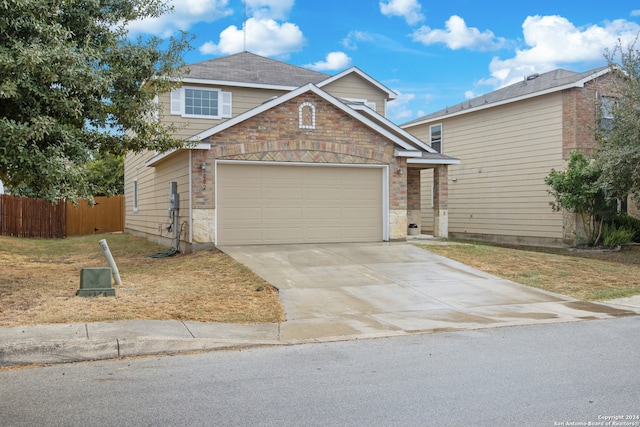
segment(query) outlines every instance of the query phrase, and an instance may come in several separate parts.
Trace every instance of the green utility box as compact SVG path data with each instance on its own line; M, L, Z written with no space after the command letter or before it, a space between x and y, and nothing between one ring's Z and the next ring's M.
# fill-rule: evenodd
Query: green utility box
M94 296L115 296L115 290L112 286L112 272L111 268L82 268L80 278L80 288L76 293L77 296L87 297Z

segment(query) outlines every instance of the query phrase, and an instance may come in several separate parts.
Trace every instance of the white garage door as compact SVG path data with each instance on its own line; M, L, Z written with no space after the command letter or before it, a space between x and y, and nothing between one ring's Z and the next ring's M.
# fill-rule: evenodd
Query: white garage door
M383 241L383 210L382 195L383 169L378 167L295 166L277 165L219 163L217 171L217 245L296 243L349 242Z

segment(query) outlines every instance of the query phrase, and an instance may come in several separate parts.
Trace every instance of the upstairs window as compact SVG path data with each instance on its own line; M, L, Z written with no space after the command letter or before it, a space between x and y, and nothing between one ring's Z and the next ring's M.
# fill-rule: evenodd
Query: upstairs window
M601 96L600 99L601 103L600 108L601 112L600 123L600 128L605 138L609 136L613 126L613 110L615 103L615 98L611 97Z
M430 146L439 153L441 152L442 144L442 125L440 124L430 126Z
M224 92L218 89L199 88L191 87L182 87L171 92L171 114L185 117L196 118L206 118L211 119L230 118L232 114L231 103L232 97L230 92Z

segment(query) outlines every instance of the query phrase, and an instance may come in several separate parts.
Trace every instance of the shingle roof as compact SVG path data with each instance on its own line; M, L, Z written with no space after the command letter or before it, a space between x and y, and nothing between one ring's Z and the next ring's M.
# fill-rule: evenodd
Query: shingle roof
M523 97L528 96L534 96L538 93L546 93L551 91L555 88L560 89L564 87L569 86L598 75L610 67L602 67L596 69L581 73L560 69L541 74L536 74L527 77L521 81L494 91L446 108L403 124L402 127L421 122L427 121L444 116L482 107L488 107L492 104L503 103Z
M257 55L249 52L243 52L227 56L187 65L190 72L182 77L208 80L212 80L247 83L253 84L298 87L311 83L317 84L332 76Z

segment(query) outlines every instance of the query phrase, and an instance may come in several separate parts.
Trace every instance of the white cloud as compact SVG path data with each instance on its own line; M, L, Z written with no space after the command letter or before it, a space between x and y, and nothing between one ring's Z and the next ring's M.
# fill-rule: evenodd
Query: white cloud
M640 10L634 10L631 12L631 16L640 16Z
M455 50L463 48L479 51L486 51L499 49L506 43L505 39L496 37L490 30L481 31L474 27L468 27L463 18L453 14L445 23L446 29L432 29L427 26L423 26L414 32L412 35L414 41L418 41L426 45L439 44L444 44L451 49Z
M472 91L470 90L468 90L464 92L465 99L472 99L476 97L477 95Z
M209 23L221 18L233 14L232 10L227 8L228 0L170 0L168 4L173 4L174 8L173 13L169 13L156 18L151 18L143 20L139 20L131 22L128 27L130 36L134 36L138 34L150 34L159 36L165 38L170 36L180 30L185 31L189 30L192 25L198 22L205 22Z
M292 52L300 51L305 42L302 32L297 25L290 23L279 23L273 20L259 20L251 17L246 23L247 34L246 39L246 50L254 53L263 56L287 57ZM244 43L245 39L243 29L233 25L228 27L220 33L220 40L217 44L211 41L205 43L198 50L203 54L231 54L240 52L245 50Z
M325 61L320 61L310 64L305 65L305 67L310 68L317 71L332 70L340 70L350 67L352 59L347 55L343 52L331 52L326 55Z
M342 44L346 49L353 50L358 49L358 42L369 42L373 43L376 39L376 37L370 33L361 31L352 31L342 40Z
M399 16L404 18L409 25L414 25L421 21L425 18L421 11L421 4L416 0L388 0L387 2L383 1L379 2L381 13L386 16Z
M492 78L481 83L499 87L504 86L520 80L526 75L544 72L559 68L564 64L604 61L604 51L615 47L619 39L624 47L634 41L640 31L640 27L637 23L624 20L618 20L607 22L600 26L595 25L579 28L562 16L531 16L526 18L522 26L526 49L517 49L514 58L504 59L494 57L489 66Z
M398 97L387 104L387 116L393 121L403 121L414 117L414 113L410 108L410 104L415 98L415 94L403 94L396 91L398 93Z
M263 20L273 19L274 20L286 20L294 4L295 0L245 0L249 15L258 19Z

